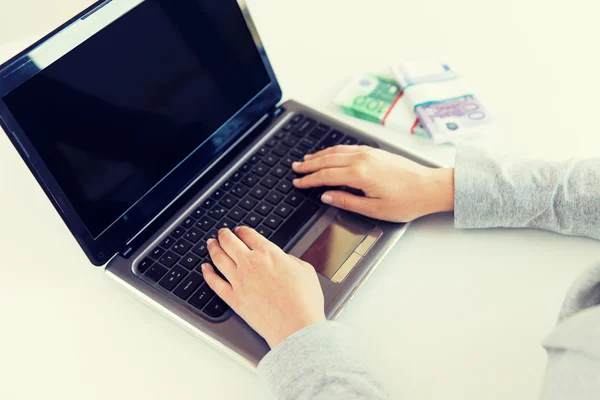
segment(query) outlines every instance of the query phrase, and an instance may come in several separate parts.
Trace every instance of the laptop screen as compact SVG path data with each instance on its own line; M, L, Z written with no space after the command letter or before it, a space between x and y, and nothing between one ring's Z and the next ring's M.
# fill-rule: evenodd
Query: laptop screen
M241 109L270 83L270 78L236 1L193 1L149 0L142 3L75 48L3 97L4 102L83 221L92 236L97 237L123 215L191 154L201 149L204 157L198 168L199 173L212 162L228 142L211 140L211 135Z

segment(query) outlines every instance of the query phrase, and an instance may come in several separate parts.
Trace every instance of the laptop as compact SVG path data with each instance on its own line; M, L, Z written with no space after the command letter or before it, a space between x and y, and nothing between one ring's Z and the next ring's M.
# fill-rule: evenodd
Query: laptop
M408 227L370 219L321 204L320 197L326 188L297 191L292 184L291 163L308 154L337 144L379 146L433 167L431 161L385 143L295 101L282 102L282 92L244 2L232 0L109 0L93 5L0 67L0 124L92 264L104 267L106 274L142 300L244 364L254 368L269 350L265 341L211 291L203 279L200 264L210 261L205 242L223 228L248 225L288 252L311 263L317 270L325 298L326 316L334 320Z

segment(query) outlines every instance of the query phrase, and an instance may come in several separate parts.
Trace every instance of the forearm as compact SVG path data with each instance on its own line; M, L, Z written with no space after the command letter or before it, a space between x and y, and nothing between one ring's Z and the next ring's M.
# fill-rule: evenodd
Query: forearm
M527 227L544 229L570 235L584 236L600 239L600 159L577 160L555 163L539 161L521 161L493 155L485 151L470 147L458 146L454 175L454 201L455 225L459 228L516 227Z
M261 379L278 400L300 399L386 399L387 396L368 369L365 361L354 345L349 331L340 324L333 322L327 322L311 326L292 335L269 353L261 362L258 369Z

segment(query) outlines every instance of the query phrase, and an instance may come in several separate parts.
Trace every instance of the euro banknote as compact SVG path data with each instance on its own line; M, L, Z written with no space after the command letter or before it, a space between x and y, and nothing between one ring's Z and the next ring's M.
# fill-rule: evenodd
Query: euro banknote
M410 132L422 136L427 137L426 131L420 125L412 108L407 102L397 82L393 79L382 75L366 74L356 77L346 86L335 101L342 112L357 118L382 125L395 131L404 132Z

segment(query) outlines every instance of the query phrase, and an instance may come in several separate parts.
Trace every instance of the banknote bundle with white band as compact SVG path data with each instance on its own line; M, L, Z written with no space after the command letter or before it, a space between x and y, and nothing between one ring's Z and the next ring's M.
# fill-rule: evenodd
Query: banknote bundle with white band
M485 132L484 125L491 124L491 118L489 114L471 91L466 81L446 64L433 61L424 62L410 62L398 64L392 68L397 81L405 96L424 129L432 140L437 143L452 142Z
M335 100L343 113L365 120L380 124L399 132L410 132L416 135L429 138L436 143L454 142L483 132L483 126L491 122L491 117L470 90L466 82L447 65L436 62L414 62L398 64L392 67L394 77L385 75L365 74L357 77L351 81Z

